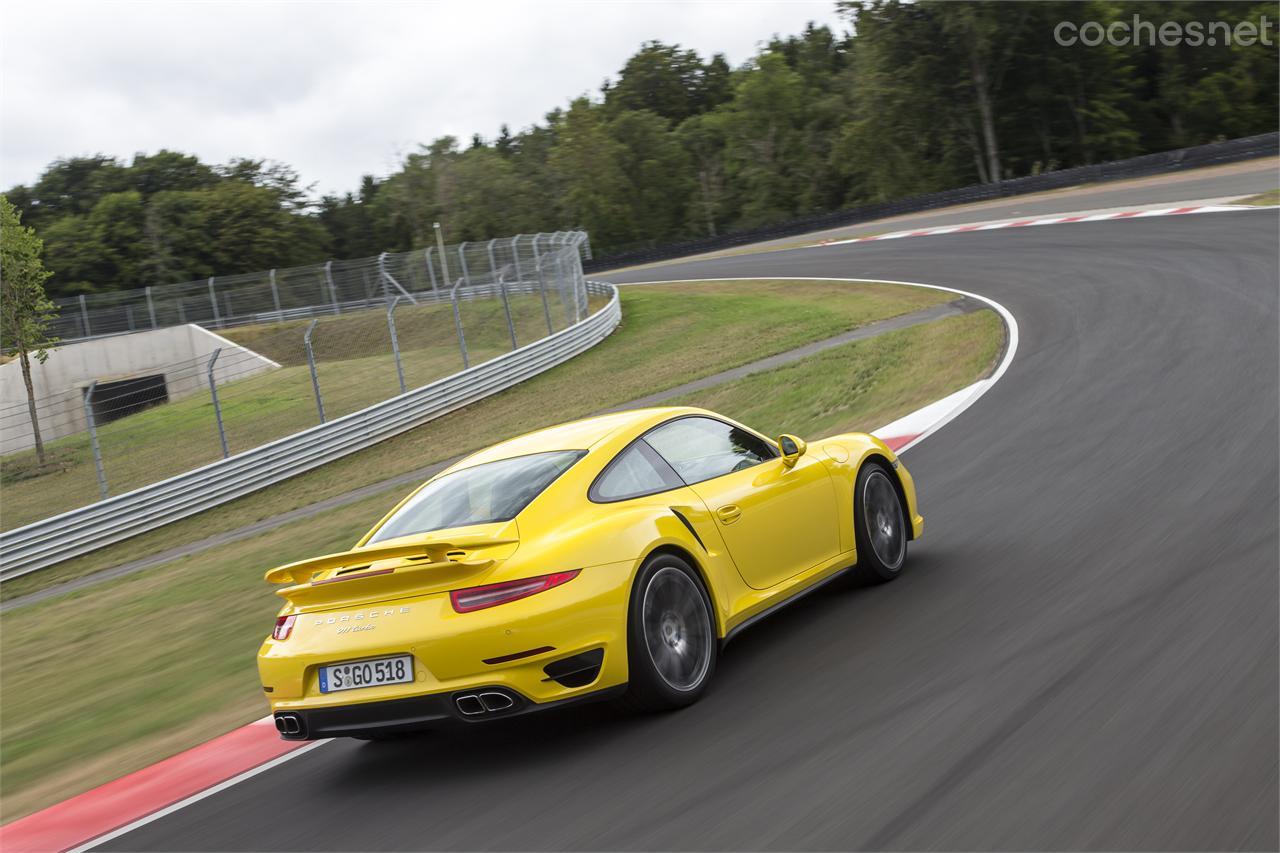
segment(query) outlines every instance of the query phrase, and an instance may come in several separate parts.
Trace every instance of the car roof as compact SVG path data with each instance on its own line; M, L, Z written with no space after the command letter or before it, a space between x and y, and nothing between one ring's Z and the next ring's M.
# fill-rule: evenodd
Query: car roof
M564 450L587 450L620 433L627 440L654 425L672 417L685 414L713 414L700 409L689 407L659 407L609 413L541 429L491 446L466 457L447 470L453 471L499 460L537 453Z

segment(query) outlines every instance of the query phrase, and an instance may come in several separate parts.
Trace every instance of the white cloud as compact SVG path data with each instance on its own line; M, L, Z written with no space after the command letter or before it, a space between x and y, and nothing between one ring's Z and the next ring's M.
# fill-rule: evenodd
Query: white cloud
M52 159L100 152L123 157L164 147L194 153L209 162L223 162L237 155L289 162L322 192L354 190L363 173L386 174L415 146L445 134L493 137L504 120L515 130L541 120L545 113L582 93L595 94L644 40L656 39L698 50L704 57L721 51L737 66L774 33L797 34L809 20L841 27L831 1L783 0L776 2L571 2L482 2L358 3L336 2L43 2L6 5L0 32L0 187L31 182Z

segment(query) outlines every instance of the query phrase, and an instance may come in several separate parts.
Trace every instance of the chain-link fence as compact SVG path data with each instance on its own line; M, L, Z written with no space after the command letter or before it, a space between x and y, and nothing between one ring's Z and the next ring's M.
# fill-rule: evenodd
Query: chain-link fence
M39 397L36 410L46 445L46 462L36 459L25 399L0 402L0 430L5 444L0 469L6 499L0 526L8 529L187 471L369 406L557 332L586 317L591 310L581 264L587 236L581 232L563 232L446 247L443 264L438 248L262 274L221 278L199 308L184 286L148 295L158 325L175 318L208 325L217 304L216 336L201 333L204 349L188 358L136 368L124 377L103 364L99 378ZM137 341L136 349L146 349L146 336L81 342L65 350L117 347ZM89 319L137 317L137 304L120 299L110 311ZM315 303L321 280L330 299Z
M586 232L558 232L511 237L398 253L232 275L129 290L54 299L60 311L51 332L64 342L192 323L214 330L305 317L337 315L388 303L396 294L440 299L460 278L467 289L496 281L495 273L507 268L506 281L533 280L540 274L553 279L556 251L573 244L585 259L592 257Z

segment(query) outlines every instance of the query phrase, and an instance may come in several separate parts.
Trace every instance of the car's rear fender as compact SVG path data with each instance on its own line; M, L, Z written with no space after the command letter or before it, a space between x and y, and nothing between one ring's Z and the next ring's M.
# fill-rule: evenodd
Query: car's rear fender
M843 546L848 549L855 548L852 525L853 487L859 472L865 464L872 463L882 465L894 474L893 481L910 521L910 538L915 539L923 533L924 520L919 511L917 491L912 476L895 452L879 438L865 433L849 433L813 442L809 451L819 453L833 476L837 491L837 500L841 508L841 536Z

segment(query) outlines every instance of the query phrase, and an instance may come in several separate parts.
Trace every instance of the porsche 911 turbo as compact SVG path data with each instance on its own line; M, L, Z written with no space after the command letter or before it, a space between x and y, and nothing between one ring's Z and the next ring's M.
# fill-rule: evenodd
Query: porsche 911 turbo
M790 434L771 439L725 417L696 408L656 408L608 414L540 430L472 454L427 481L390 511L349 551L283 565L265 574L285 603L258 656L261 680L281 736L298 740L348 736L377 740L445 723L479 722L614 696L643 709L670 709L693 703L708 689L723 643L750 624L800 596L852 571L877 582L895 579L905 564L908 542L923 533L913 480L892 449L870 434L844 434L808 443Z

